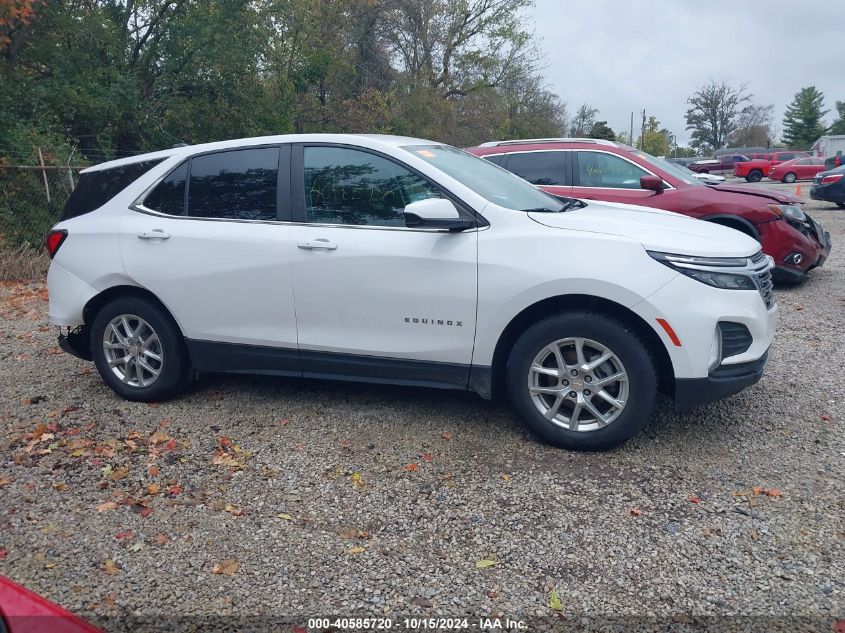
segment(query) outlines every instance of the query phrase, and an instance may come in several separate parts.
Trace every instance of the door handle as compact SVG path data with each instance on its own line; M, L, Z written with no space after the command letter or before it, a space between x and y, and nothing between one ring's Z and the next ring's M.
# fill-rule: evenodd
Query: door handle
M160 229L154 229L149 232L141 232L137 234L138 239L150 240L154 239L165 240L170 238L169 234Z
M300 242L297 243L298 248L306 250L315 250L319 249L324 250L336 250L339 246L335 243L323 238L318 238L318 239Z

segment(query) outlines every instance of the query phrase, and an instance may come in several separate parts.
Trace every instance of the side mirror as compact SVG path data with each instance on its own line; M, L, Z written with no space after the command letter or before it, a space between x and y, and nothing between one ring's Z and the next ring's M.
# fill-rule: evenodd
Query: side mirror
M640 186L642 189L654 191L660 194L665 187L663 180L657 176L649 175L640 177Z
M404 209L404 214L406 226L412 228L435 228L453 231L459 231L467 229L475 224L471 221L463 218L451 201L441 198L431 198L409 203Z

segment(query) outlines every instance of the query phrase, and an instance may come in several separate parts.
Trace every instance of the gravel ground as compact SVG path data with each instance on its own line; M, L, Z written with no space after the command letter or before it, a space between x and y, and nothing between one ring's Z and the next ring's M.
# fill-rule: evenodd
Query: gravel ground
M626 630L659 626L743 629L765 621L764 630L829 630L845 614L845 500L842 475L845 462L845 254L845 211L813 202L807 208L834 236L834 255L803 287L777 291L780 313L778 334L764 380L739 395L681 416L665 401L643 433L621 449L603 454L578 454L543 446L526 433L505 406L462 393L258 377L206 377L185 397L155 406L121 401L102 384L91 365L59 352L46 318L46 293L41 284L0 286L0 430L0 573L113 630L121 618L137 616L172 631L167 615L291 617L304 626L309 616L498 616L524 620L531 627L608 626L607 617ZM553 593L560 597L560 611L549 607ZM239 620L204 620L206 627ZM270 620L258 620L244 628L257 629Z

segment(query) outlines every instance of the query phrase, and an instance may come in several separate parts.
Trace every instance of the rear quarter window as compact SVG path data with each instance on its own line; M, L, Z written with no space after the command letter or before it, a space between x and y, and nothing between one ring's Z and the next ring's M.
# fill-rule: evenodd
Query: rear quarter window
M108 169L100 170L81 174L79 181L65 205L60 220L63 221L89 213L101 207L132 183L164 159L142 161Z

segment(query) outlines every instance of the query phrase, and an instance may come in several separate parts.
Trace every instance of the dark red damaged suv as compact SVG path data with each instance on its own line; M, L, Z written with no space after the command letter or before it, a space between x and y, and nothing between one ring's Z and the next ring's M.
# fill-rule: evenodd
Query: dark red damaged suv
M664 160L622 144L599 139L532 139L486 143L467 150L512 172L554 195L587 200L591 199L659 208L728 226L749 234L761 242L763 251L775 259L774 281L781 283L800 283L806 279L808 270L823 265L831 250L830 235L801 209L802 200L794 195L763 188L722 184L711 186L704 184L688 172Z

